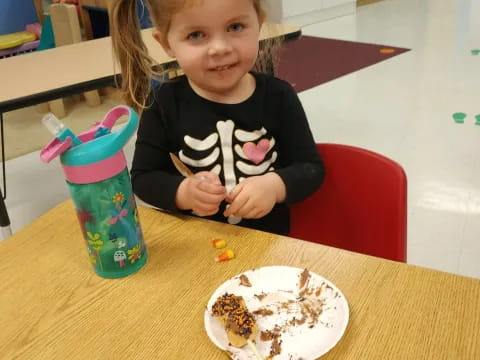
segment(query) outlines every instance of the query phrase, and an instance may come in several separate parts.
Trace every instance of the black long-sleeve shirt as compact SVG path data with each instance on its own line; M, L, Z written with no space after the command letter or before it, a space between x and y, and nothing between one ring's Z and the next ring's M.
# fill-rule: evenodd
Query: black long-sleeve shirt
M210 171L217 173L229 193L243 178L275 171L286 184L286 202L276 205L270 213L260 219L242 219L238 225L280 234L289 234L289 204L305 199L319 187L324 177L323 163L317 151L304 111L296 93L288 83L264 74L253 73L256 80L256 89L248 99L238 104L222 104L202 98L193 91L185 77L163 84L154 90L150 99L151 106L143 112L138 133L131 174L134 191L142 200L156 207L176 212L175 198L177 189L183 178L177 173L168 154L173 151L193 172ZM223 203L218 214L206 218L224 222L237 223L240 219L226 218L222 214L227 204Z

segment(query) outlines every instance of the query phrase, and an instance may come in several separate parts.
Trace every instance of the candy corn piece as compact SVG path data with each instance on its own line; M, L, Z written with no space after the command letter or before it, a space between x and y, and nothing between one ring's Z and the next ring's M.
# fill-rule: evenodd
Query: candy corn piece
M218 262L222 262L227 261L234 258L235 256L234 252L230 249L227 250L221 254L215 257L215 261Z
M225 240L221 239L213 239L212 242L213 246L218 249L221 249L226 247L226 243Z

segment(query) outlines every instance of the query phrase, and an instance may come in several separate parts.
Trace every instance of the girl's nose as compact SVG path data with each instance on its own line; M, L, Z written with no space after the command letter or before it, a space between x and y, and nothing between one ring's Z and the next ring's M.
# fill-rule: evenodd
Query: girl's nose
M223 38L214 38L210 43L208 51L208 55L211 56L225 55L232 51L232 47L228 40Z

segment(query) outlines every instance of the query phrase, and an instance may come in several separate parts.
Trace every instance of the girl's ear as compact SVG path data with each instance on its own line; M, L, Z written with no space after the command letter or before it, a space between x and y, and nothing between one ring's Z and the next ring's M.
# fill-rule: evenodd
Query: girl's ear
M175 56L172 49L171 48L166 37L161 33L157 30L153 30L152 35L155 40L159 43L167 54L169 56L173 58L175 57Z

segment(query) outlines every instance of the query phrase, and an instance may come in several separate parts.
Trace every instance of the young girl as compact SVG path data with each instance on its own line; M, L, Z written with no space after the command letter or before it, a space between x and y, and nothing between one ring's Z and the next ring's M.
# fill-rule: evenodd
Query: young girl
M111 31L115 53L121 65L123 87L130 105L143 111L138 133L132 168L132 181L135 193L144 201L156 207L172 211L187 211L216 220L281 234L289 234L289 204L305 199L319 187L323 179L324 169L313 139L304 111L296 94L289 84L274 77L252 71L259 52L259 32L266 15L259 0L144 0L149 9L155 29L152 35L169 56L176 58L185 75L172 82L165 82L150 93L150 83L153 64L142 41L134 1L128 0L114 0L111 16ZM197 174L194 178L185 178L179 175L168 156L170 152L174 153Z

